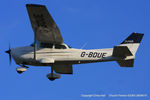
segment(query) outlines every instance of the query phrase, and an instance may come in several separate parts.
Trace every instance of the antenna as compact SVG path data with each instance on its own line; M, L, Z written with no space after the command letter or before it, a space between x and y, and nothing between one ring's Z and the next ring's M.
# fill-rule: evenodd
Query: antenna
M84 44L81 48L82 50L87 44L87 42L85 43Z

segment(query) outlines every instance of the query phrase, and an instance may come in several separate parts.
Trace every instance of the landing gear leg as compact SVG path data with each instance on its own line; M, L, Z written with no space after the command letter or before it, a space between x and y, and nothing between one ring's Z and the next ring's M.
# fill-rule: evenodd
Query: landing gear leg
M53 80L58 79L61 77L60 75L53 72L54 70L54 66L51 66L51 73L49 74L47 74L47 78L51 81L55 81Z
M49 80L53 81L57 78L54 78L53 70L54 68L53 67L55 66L51 66L51 77L49 77Z

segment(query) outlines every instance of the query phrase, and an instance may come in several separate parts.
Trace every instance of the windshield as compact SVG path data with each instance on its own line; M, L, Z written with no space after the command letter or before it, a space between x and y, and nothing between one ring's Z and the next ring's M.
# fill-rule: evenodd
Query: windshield
M34 41L31 45L30 43L30 46L34 47ZM37 41L36 43L38 48L39 42Z

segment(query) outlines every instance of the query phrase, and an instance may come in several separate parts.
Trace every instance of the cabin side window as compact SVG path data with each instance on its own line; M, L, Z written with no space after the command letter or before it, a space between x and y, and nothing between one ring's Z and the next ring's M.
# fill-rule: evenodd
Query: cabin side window
M53 44L49 43L40 43L40 48L53 48Z
M37 47L42 48L50 48L61 49L65 49L70 48L72 47L65 45L67 44L63 45L59 44L45 43L41 43L37 42ZM34 43L33 42L30 46L34 47Z

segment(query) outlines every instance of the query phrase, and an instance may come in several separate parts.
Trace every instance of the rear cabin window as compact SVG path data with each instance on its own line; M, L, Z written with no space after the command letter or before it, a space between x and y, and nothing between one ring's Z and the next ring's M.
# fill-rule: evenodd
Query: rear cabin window
M55 47L55 49L66 49L66 46L64 45L60 45L56 44Z

